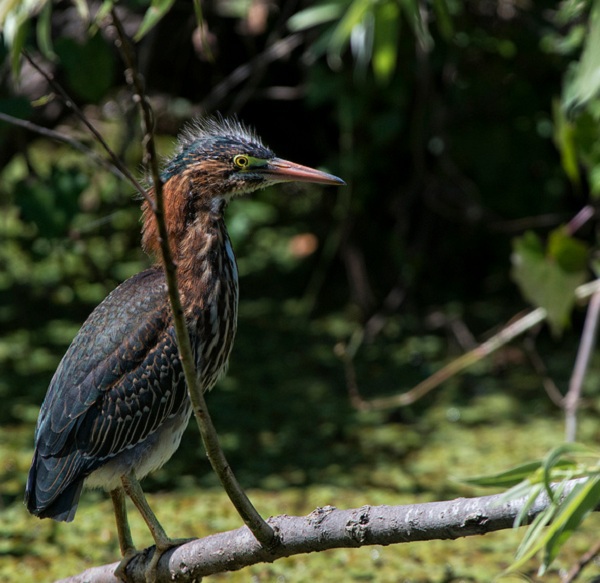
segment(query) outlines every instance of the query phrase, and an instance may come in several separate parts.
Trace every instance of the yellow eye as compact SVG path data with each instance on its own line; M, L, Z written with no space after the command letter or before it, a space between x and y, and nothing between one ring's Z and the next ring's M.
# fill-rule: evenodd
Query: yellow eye
M243 169L248 167L250 163L249 157L245 155L236 155L233 159L234 164L239 168Z

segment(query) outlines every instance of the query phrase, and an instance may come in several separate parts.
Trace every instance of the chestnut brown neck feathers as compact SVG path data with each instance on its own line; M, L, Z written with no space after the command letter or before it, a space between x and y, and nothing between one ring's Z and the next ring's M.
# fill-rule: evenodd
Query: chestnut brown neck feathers
M180 135L175 153L167 162L162 173L165 220L172 252L176 261L180 261L194 251L193 244L202 244L199 231L210 223L222 223L223 210L232 197L264 187L269 183L249 173L241 176L233 161L236 156L243 155L266 160L274 158L273 152L266 148L255 134L236 120L209 118L190 124ZM142 206L143 211L142 246L146 252L160 260L160 244L156 218L146 200Z

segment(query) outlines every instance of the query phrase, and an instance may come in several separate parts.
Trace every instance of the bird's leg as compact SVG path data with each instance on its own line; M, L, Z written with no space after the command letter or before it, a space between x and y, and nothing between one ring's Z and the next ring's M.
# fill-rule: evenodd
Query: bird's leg
M131 533L127 516L125 492L121 486L109 492L113 503L119 540L120 550L123 557L136 552Z
M146 578L148 582L152 582L156 580L156 573L158 562L164 552L173 547L188 541L190 539L172 539L168 537L165 531L149 506L139 482L132 472L121 477L124 490L134 503L148 527L155 542L155 552L149 565L146 572Z
M126 581L125 569L130 560L134 557L137 552L133 542L127 516L125 491L122 487L118 487L110 492L115 514L119 542L121 553L123 559L119 564L115 572L115 576L121 580Z

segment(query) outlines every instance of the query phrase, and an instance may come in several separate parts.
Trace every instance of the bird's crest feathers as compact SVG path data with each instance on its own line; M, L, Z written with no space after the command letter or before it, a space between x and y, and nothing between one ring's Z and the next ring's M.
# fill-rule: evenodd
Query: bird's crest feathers
M209 140L212 138L230 139L243 142L257 146L265 147L260 138L254 130L245 125L236 118L225 118L221 116L210 116L193 120L185 125L178 138L178 146L177 151L180 153L191 147L200 140Z
M263 144L259 136L252 130L235 118L225 118L220 116L200 118L188 123L179 134L174 155L165 160L162 176L164 182L200 161L206 161L237 153L253 154L258 158L268 159L274 157L273 152Z

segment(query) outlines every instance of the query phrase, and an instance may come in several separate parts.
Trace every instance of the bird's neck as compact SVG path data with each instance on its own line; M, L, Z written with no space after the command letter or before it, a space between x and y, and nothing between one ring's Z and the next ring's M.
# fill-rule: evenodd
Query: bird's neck
M221 285L237 282L237 272L229 238L223 218L222 213L216 214L204 212L197 216L193 223L189 226L184 237L178 247L178 255L176 261L182 294L191 297L207 297L216 292Z
M226 204L223 199L206 199L206 204L198 194L191 191L189 182L183 178L173 177L163 187L165 218L171 251L177 268L179 288L186 311L209 304L216 296L225 291L224 287L230 288L237 295L237 270L223 216L223 212ZM156 218L146 200L143 205L143 218L142 243L144 250L155 257L159 263L161 259L160 242Z

